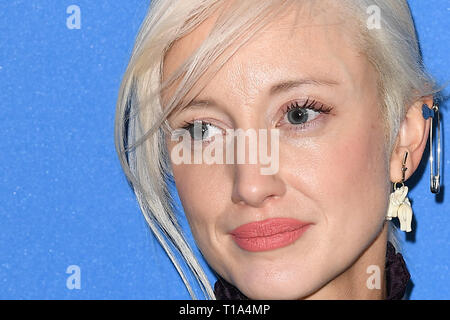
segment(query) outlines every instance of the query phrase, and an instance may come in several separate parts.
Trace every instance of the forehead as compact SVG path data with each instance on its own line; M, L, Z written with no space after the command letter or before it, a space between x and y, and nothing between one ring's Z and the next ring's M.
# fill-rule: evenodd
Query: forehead
M295 6L279 15L260 30L230 58L205 89L225 86L230 90L244 91L248 94L254 93L271 83L290 78L315 78L337 82L356 83L362 81L368 67L367 59L359 53L359 48L355 44L355 24L345 17L342 10L336 7L335 2L321 1L314 1L302 6ZM188 35L175 42L166 55L164 63L163 78L164 80L182 64L201 44L207 37L218 17L214 14Z

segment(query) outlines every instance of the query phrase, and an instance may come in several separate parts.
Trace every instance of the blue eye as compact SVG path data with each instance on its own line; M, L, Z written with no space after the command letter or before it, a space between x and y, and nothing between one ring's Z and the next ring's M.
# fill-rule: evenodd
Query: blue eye
M308 121L309 117L308 112L307 110L298 108L295 108L290 110L286 113L288 121L292 124L302 124Z
M292 103L286 107L284 111L286 120L293 125L302 125L313 120L322 113L328 113L333 109L325 107L323 104L318 105L317 101L313 100L309 102L309 98L302 106L297 102Z
M215 126L209 123L199 120L194 120L196 121L186 123L186 125L182 127L184 129L188 131L190 135L192 140L197 141L195 140L200 140L206 141L211 140L214 136L218 134L222 134L222 130Z

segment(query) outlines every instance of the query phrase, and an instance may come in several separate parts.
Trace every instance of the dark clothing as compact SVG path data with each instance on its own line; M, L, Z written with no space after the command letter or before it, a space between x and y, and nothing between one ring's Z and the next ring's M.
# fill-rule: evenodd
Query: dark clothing
M410 279L410 275L407 269L405 262L401 253L396 253L394 246L389 241L387 244L385 272L386 274L387 300L398 300L402 299L405 293L407 285ZM214 292L218 300L250 300L244 295L238 289L220 277L219 276L214 288Z

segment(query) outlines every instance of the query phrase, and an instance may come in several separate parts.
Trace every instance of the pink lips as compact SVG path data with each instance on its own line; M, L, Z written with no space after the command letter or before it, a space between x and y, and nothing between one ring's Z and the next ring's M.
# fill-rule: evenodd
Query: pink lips
M245 250L255 252L272 250L278 248L284 247L296 241L308 228L311 224L300 221L296 219L288 218L275 218L262 221L253 222L241 226L237 228L230 233L233 239L239 247Z

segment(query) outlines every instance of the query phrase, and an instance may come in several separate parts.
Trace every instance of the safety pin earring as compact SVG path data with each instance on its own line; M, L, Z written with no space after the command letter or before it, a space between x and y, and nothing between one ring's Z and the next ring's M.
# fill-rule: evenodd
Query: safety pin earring
M398 217L400 224L400 230L407 232L412 232L411 226L413 213L410 202L407 196L408 192L408 187L404 185L405 179L405 174L407 169L406 164L407 157L408 155L408 151L406 151L405 156L402 163L402 178L401 182L395 182L393 186L394 191L390 194L390 198L388 212L385 220L392 220L393 217ZM403 184L401 187L397 187L399 183Z
M426 120L431 117L432 119L430 127L429 140L430 138L430 189L432 193L437 194L440 192L440 172L441 150L441 141L440 118L439 107L437 103L434 103L431 109L425 104L422 106L423 115ZM433 123L435 119L437 123L436 125L437 137L437 148L436 152L433 152ZM436 172L434 171L435 155L436 157Z

